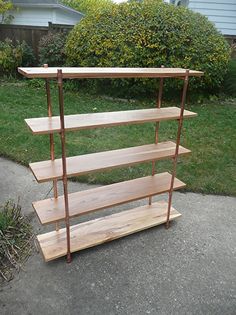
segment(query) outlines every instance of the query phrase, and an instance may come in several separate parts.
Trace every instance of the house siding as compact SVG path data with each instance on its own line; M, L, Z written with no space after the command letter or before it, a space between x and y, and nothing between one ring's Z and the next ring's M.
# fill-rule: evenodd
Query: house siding
M236 0L228 0L224 1L220 0L209 0L205 1L201 0L190 0L188 7L194 11L202 14L208 17L210 21L212 21L220 32L225 35L234 36L236 35Z
M37 10L36 10L32 8L20 8L15 11L11 12L11 13L14 17L14 18L11 23L11 24L18 25L22 25L41 26L48 26L48 21L52 22L52 10L50 10L42 8L37 8Z
M55 19L53 23L60 24L74 25L78 23L82 17L82 14L80 19L78 19L78 15L73 13L74 12L69 12L65 14L65 11L64 11L60 9L55 9Z
M48 23L51 22L57 24L74 25L78 23L82 17L82 14L80 19L77 13L67 11L57 8L28 8L22 7L10 13L14 16L14 18L11 23L11 24L15 25L44 26L48 26Z

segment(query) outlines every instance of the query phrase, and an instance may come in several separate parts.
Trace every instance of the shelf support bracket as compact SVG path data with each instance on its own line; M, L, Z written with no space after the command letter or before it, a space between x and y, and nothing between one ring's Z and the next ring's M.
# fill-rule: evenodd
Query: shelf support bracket
M180 114L178 122L177 138L176 145L175 154L173 160L173 168L170 186L168 202L167 217L166 223L166 227L168 230L170 223L170 213L172 201L173 189L174 185L174 181L176 174L176 169L178 157L180 141L181 133L183 122L184 106L185 108L186 96L188 87L189 77L189 70L186 70L183 88L181 103L181 107Z
M58 68L57 72L58 90L59 103L60 113L60 124L61 126L60 133L62 152L62 159L63 181L64 197L65 209L65 223L66 227L67 247L67 262L70 263L71 261L70 239L70 228L69 211L68 192L67 173L66 158L65 137L65 132L64 111L64 107L63 86L63 77L62 70Z

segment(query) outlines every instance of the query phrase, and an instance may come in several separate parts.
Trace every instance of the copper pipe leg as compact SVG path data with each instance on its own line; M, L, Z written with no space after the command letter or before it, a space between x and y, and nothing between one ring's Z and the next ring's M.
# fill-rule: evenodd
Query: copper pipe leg
M189 70L186 70L186 74L185 77L183 90L181 104L181 109L179 118L178 123L177 139L176 144L175 154L173 158L173 168L171 180L170 185L169 194L168 207L167 214L166 227L168 230L170 223L169 223L171 207L172 201L172 197L174 184L174 180L176 175L176 170L178 157L180 141L181 133L183 122L183 116L186 98L188 84L189 76Z
M152 161L152 176L156 175L155 174L155 161ZM150 196L149 199L149 205L153 204L152 203L152 196Z
M64 107L63 86L63 79L62 70L57 69L59 70L57 71L58 87L59 104L60 112L60 127L61 125L60 132L61 143L62 153L62 159L63 181L64 197L65 211L65 217L66 231L67 253L67 262L70 263L71 261L70 239L70 218L69 209L68 194L67 175L66 154L66 147L65 130L64 111Z
M60 230L60 226L59 222L56 222L55 225L55 230L58 232Z
M171 183L171 187L169 193L168 207L167 212L166 227L168 229L170 225L170 214L172 202L172 197L173 187ZM174 176L173 177L174 179Z
M163 88L164 79L162 77L160 80L159 86L158 97L157 95L156 105L158 109L161 107L162 100ZM156 122L155 131L155 144L158 144L158 134L159 130L160 122ZM154 176L156 171L155 168L155 161L152 161L152 176ZM149 207L152 203L152 196L150 196L149 199ZM164 68L163 64L161 67Z
M169 229L170 225L170 221L167 221L165 227L167 229Z
M72 260L71 253L67 253L67 263L71 263Z
M57 180L54 180L53 183L54 197L55 199L58 198L58 193L57 184ZM55 224L55 228L57 232L58 231L60 230L60 223L58 220Z
M47 105L48 117L52 117L52 106L50 88L50 83L49 79L45 79L45 84L47 99ZM50 141L50 156L52 161L55 160L54 143L54 135L52 134L49 135ZM58 180L54 180L53 183L54 199L58 198L57 181ZM56 222L55 227L56 231L59 231L60 227L59 222ZM43 66L44 68L48 68L48 64L44 64Z

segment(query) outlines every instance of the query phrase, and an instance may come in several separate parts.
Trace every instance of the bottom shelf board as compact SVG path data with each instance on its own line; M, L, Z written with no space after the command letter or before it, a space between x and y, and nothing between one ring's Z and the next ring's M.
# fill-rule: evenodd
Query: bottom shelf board
M71 226L70 230L71 242L71 252L74 252L88 248L114 240L161 224L166 223L167 208L168 204L163 201L139 207L89 221ZM46 262L67 255L66 240L66 231L64 227L58 231L54 231L44 234L38 235L37 238L45 260ZM182 215L171 206L170 221Z

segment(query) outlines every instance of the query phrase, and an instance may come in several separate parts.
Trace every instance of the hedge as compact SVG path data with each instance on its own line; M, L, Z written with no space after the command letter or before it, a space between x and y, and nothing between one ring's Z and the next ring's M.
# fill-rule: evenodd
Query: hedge
M163 65L167 67L180 67L204 71L205 75L203 79L193 79L192 89L211 90L216 90L220 87L227 69L230 53L229 46L223 37L207 18L184 7L179 7L152 0L139 3L135 2L114 5L95 14L84 18L71 32L68 38L66 46L67 64L72 66L109 67L159 67ZM106 81L107 89L115 89L129 94L152 93L156 90L157 82L149 79L129 80L116 80ZM175 80L168 80L166 88L170 91L177 88L179 83ZM98 87L104 81L99 80Z

